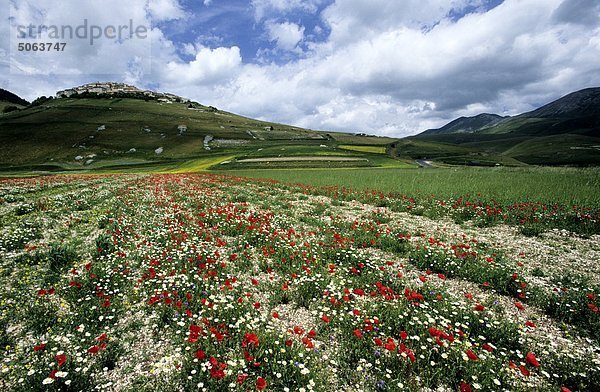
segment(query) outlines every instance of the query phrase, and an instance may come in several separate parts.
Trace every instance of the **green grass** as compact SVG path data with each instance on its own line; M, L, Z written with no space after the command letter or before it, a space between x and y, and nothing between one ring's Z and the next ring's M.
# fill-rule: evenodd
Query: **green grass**
M339 145L338 147L345 150L356 151L377 154L385 154L386 152L386 147L384 146L378 146L358 145Z
M258 178L269 178L292 183L301 183L317 186L343 186L356 189L374 189L386 192L397 192L409 195L434 195L442 198L481 194L486 198L492 198L502 202L525 201L539 201L550 203L574 204L600 208L600 169L549 168L460 168L420 169L382 169L322 170L260 170L227 172L230 174Z
M199 171L221 162L220 157L225 156L238 159L261 157L315 155L379 156L369 166L390 167L399 165L381 161L381 154L393 139L378 137L323 132L286 125L260 121L199 105L191 109L184 103L163 104L158 102L133 99L86 99L55 99L21 111L0 116L0 144L4 145L0 153L0 172L6 173L23 172L84 172L97 171L134 172L163 170L169 172L184 170ZM338 148L338 142L346 145L356 143L364 147L354 151ZM204 143L207 135L214 137L208 151ZM177 128L184 124L188 129L182 133ZM197 162L213 162L212 165ZM163 152L156 152L161 147Z
M553 162L556 164L578 164L585 165L594 164L600 161L600 139L587 136L577 135L566 134L541 137L524 141L506 151L505 154L512 157L529 164L538 164L544 162Z
M186 104L160 104L156 102L130 99L60 99L47 102L43 105L0 117L0 142L4 147L0 153L0 166L39 164L57 162L76 164L75 156L96 154L95 161L128 158L148 161L197 158L207 154L204 145L205 135L211 135L217 139L239 140L255 145L276 143L280 140L311 144L327 142L329 137L315 131L284 125L259 121L221 111L190 110ZM187 125L187 130L183 135L179 134L178 125ZM209 153L224 152L229 147L220 147ZM163 153L159 155L154 152L159 147L163 148ZM106 126L106 130L96 131L102 125Z

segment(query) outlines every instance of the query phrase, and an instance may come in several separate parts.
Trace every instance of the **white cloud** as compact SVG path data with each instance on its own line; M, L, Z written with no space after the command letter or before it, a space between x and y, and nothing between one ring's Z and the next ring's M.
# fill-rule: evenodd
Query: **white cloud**
M101 2L88 2L85 7L78 6L82 2L69 0L59 2L47 0L36 1L26 0L18 0L11 3L11 19L9 23L11 37L11 73L16 74L34 75L89 74L120 74L127 69L127 63L136 58L142 58L149 67L151 52L149 33L150 24L145 9L146 0L132 0L126 4L117 0L108 0ZM16 51L16 43L31 43L37 41L38 36L21 38L22 27L30 25L39 26L55 26L56 30L42 31L41 37L44 42L65 42L64 52L53 50L35 54ZM51 38L51 31L58 32L60 39ZM105 34L108 28L111 32L109 38ZM93 34L99 34L97 38L92 38ZM27 37L30 29L25 29Z
M386 0L347 0L345 1L337 1L326 9L323 13L323 18L332 30L330 40L332 44L337 45L354 42L358 39L368 38L385 32L394 31L401 27L414 28L418 30L430 27L442 20L451 10L460 10L469 5L478 6L482 0L406 0L393 2Z
M167 64L162 76L168 83L179 85L189 84L202 85L210 85L228 80L233 76L240 65L242 61L239 48L235 47L227 48L222 47L213 49L202 47L198 49L194 60L188 63L184 63L172 61Z
M600 22L600 3L596 0L564 0L554 13L554 17L557 22L579 24L591 27L597 26Z
M532 104L544 103L576 89L600 84L600 65L592 59L600 56L600 30L555 23L554 12L562 3L558 0L535 0L509 1L488 12L478 12L454 21L446 17L452 9L463 9L469 1L423 1L424 10L409 1L389 6L390 2L379 0L365 1L349 0L335 3L324 12L323 17L332 30L328 42L313 45L309 57L281 66L246 67L228 86L236 88L219 90L214 103L244 114L321 129L360 131L401 135L412 134L443 123L460 115L473 115L483 111L513 114L532 109ZM469 2L476 7L480 2Z
M178 19L183 18L185 14L178 1L179 0L148 0L148 10L151 15L155 21L162 21Z
M281 49L290 51L296 48L299 43L303 40L305 28L297 24L288 22L278 23L274 21L269 21L264 24L270 41L276 42L277 47Z
M459 116L488 112L511 114L527 111L577 89L600 85L600 25L593 17L598 2L587 0L509 0L487 12L482 9L456 20L448 16L484 2L479 0L409 0L398 2L383 0L338 0L322 13L321 18L330 35L325 42L311 43L300 59L282 64L243 64L239 47L217 42L210 47L172 42L158 27L151 31L153 75L143 72L144 47L142 42L104 43L94 49L81 44L72 55L45 57L45 61L24 61L23 65L49 76L9 75L10 84L20 87L14 91L30 98L91 79L92 70L110 66L116 76L142 86L149 85L247 116L294 124L316 129L374 133L401 136L415 133L444 123ZM277 44L280 53L291 54L306 37L302 23L280 22L291 18L289 13L300 10L316 10L321 1L277 0L253 0L255 16L262 21L268 38ZM92 9L104 24L117 13L147 20L143 0L133 6L115 2L113 7L102 5ZM74 23L84 14L58 5L55 14L64 13ZM36 21L44 16L21 7L18 12ZM194 57L185 62L177 53ZM584 16L574 2L587 10ZM0 56L0 71L6 71ZM55 77L56 71L61 69L63 76Z

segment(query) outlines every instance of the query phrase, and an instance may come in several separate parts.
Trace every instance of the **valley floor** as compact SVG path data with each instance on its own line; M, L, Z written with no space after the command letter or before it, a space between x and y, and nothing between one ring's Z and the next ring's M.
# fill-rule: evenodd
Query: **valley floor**
M580 391L600 389L600 300L600 220L593 210L540 203L483 203L483 199L413 197L370 190L285 184L272 180L205 174L66 176L0 180L0 285L0 344L3 356L0 384L12 390L205 391L255 390L292 391L473 391Z

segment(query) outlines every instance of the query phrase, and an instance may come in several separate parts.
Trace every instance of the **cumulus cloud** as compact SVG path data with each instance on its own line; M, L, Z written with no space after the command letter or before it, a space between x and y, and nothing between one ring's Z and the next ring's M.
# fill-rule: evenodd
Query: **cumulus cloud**
M239 48L234 46L230 48L221 47L213 49L202 47L198 49L194 60L187 63L172 61L167 64L162 76L166 82L177 85L184 84L210 85L225 81L234 76L242 61Z
M303 40L305 28L304 27L294 23L286 22L278 23L274 21L268 21L265 25L269 40L276 42L277 47L281 49L290 51L296 48L299 43Z
M11 47L10 68L13 74L33 75L88 74L120 74L127 69L127 65L132 59L142 58L148 67L151 55L150 26L144 0L132 0L127 4L117 0L108 0L101 2L88 2L86 7L78 7L81 2L72 0L58 2L46 0L37 1L21 0L12 2L9 22L12 48ZM67 43L62 52L54 50L37 53L20 52L16 49L17 43L62 42ZM59 38L52 38L52 34L58 34ZM107 28L111 33L106 34Z
M179 0L148 0L148 10L152 17L154 21L164 21L178 19L182 18L185 14L178 1Z
M66 87L74 80L85 79L85 72L100 64L113 67L118 78L172 92L243 115L318 129L363 132L400 136L412 134L440 125L459 116L490 112L513 114L529 110L577 89L600 85L600 24L596 21L598 2L585 0L507 0L490 10L486 0L409 0L398 2L383 0L306 1L288 0L254 0L252 4L257 20L257 37L275 43L279 52L291 56L289 61L259 63L256 58L242 60L240 45L216 41L209 47L202 39L202 30L183 43L157 27L150 32L152 47L152 75L144 73L144 51L134 42L111 43L94 49L83 47L74 56L48 57L44 64L24 60L23 65L35 69L67 70L73 74L56 78L51 71L36 79L10 75L10 79L28 99L52 86ZM305 27L317 25L325 26L323 39L306 45ZM291 13L304 10L315 12L324 4L330 4L311 25ZM137 3L136 17L147 18L144 6ZM46 17L20 6L18 12L29 12L28 18ZM124 13L130 8L115 3L114 9ZM103 6L94 11L101 15L110 15ZM306 49L299 57L299 45Z
M591 27L599 26L600 20L600 3L596 0L564 0L554 13L554 17L557 22L579 24Z

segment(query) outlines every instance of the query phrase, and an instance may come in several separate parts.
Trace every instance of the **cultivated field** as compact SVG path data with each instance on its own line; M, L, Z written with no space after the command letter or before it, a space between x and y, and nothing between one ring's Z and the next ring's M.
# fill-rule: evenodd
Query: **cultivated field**
M412 174L387 183L392 189L372 186L380 177L375 168L329 172L351 187L295 185L268 180L203 174L64 176L0 180L0 345L2 352L0 384L8 390L203 391L259 390L288 391L589 391L600 390L600 270L600 221L596 171L554 175L554 184L538 185L539 200L533 198L536 176L504 175L504 186L483 194L464 191L472 188L451 176L431 192ZM287 182L317 182L326 171L287 171ZM522 189L510 187L522 180ZM273 177L286 172L271 171ZM411 173L438 173L416 170Z

